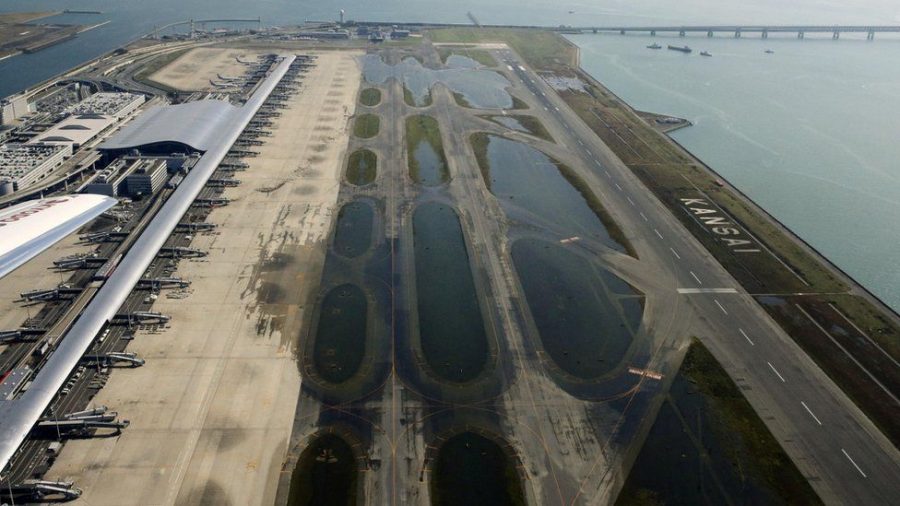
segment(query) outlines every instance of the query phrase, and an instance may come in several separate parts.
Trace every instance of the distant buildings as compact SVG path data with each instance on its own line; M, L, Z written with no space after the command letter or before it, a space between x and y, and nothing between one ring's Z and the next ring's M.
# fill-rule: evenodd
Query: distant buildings
M39 181L51 173L72 153L72 144L56 144L34 143L25 144L15 143L0 144L0 196L18 191Z
M25 142L0 144L0 196L22 190L47 177L78 149L96 138L123 118L138 109L145 102L145 97L139 94L102 92L93 95L65 109L63 119L52 126L35 134ZM29 113L34 112L34 108L23 96L2 102L2 122L16 120ZM26 119L24 129L33 128ZM16 134L20 139L23 134Z
M80 193L98 194L113 197L126 196L132 198L150 195L162 188L166 182L168 174L168 167L167 160L162 158L130 158L124 157L116 160L105 169L97 173L79 189Z
M67 112L73 115L102 115L111 116L117 119L121 119L137 109L145 102L145 97L139 94L106 92L101 92L93 95L69 108Z
M20 95L12 98L0 101L0 124L8 125L24 115L35 112L34 104L29 104L25 96Z

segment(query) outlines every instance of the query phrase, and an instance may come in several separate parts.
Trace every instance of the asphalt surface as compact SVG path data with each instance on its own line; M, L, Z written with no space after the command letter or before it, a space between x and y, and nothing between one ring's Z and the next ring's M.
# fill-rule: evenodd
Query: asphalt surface
M691 329L715 355L743 391L754 408L825 502L831 504L893 504L900 495L900 454L848 398L712 257L549 86L509 49L494 52L517 88L523 87L533 94L545 110L544 118L551 117L566 134L557 140L591 167L602 187L601 197L633 242L639 241L650 247L674 274L678 286L671 286L671 297L683 297L690 309L679 317L692 319ZM701 293L679 293L678 288L694 291ZM720 289L713 293L702 293L707 289Z

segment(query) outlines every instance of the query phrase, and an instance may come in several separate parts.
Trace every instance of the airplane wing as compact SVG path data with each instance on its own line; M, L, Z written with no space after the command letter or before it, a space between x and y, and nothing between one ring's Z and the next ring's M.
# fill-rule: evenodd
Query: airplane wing
M29 201L0 211L0 279L68 235L72 233L116 204L117 200L113 198L99 195L79 194Z

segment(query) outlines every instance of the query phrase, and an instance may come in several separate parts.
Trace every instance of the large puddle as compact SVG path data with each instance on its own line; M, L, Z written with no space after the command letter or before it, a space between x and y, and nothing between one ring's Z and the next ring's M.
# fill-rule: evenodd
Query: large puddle
M313 352L314 365L318 374L325 380L332 383L340 383L352 377L360 367L365 353L367 315L368 303L364 292L356 285L346 284L334 288L328 292L321 303L320 316L317 328Z
M469 105L476 108L501 108L508 109L513 107L513 99L505 89L510 86L509 81L499 73L489 70L475 68L478 64L468 58L457 56L448 58L447 64L449 68L436 70L423 67L415 58L406 58L398 65L387 65L379 55L370 54L363 57L363 72L366 81L371 84L382 84L391 78L396 78L410 91L416 104L420 106L426 105L433 86L437 83L442 83L454 92L461 94Z
M333 248L338 254L350 258L354 258L367 251L371 243L374 217L374 209L369 205L360 201L346 203L339 211L333 243Z
M447 182L449 178L449 173L443 149L439 125L433 117L419 115L406 118L406 133L409 169L411 179L416 182L428 186L435 186Z
M532 132L521 123L518 119L508 116L492 116L491 119L504 126L513 130L526 133L530 133Z
M500 116L486 116L486 118L509 129L520 132L526 133L548 141L549 142L555 142L552 137L540 121L540 120L532 116L522 115L504 115Z
M455 382L464 382L476 378L484 368L488 357L488 341L468 259L468 255L459 219L452 208L438 203L426 203L417 208L413 216L413 224L419 328L422 351L429 366L441 378Z
M292 474L289 497L287 502L288 506L353 506L357 504L357 486L358 474L357 465L351 447L339 436L332 434L325 434L315 438L303 452Z
M611 290L622 291L624 283L615 281L617 277L608 272L596 269L585 259L556 244L532 239L523 239L514 243L512 250L513 261L544 349L556 365L566 372L581 379L594 379L610 372L620 364L633 340L633 333L640 324L642 309L639 297L616 297ZM630 289L630 295L638 295Z
M493 441L472 432L464 432L449 439L440 447L431 478L432 505L439 506L475 505L508 506L525 506L525 501L522 486L514 461Z
M349 157L346 178L352 185L361 186L369 184L373 182L377 174L377 155L372 151L365 149L360 149L353 152Z
M601 219L605 212L594 194L573 174L564 175L572 170L559 164L542 152L524 144L493 135L479 136L474 139L486 139L486 152L479 156L481 162L487 161L489 167L482 167L482 172L489 189L498 199L509 217L545 227L566 238L575 236L593 238L612 248L625 252L624 246L612 238L608 228ZM475 150L484 149L484 142L475 141Z

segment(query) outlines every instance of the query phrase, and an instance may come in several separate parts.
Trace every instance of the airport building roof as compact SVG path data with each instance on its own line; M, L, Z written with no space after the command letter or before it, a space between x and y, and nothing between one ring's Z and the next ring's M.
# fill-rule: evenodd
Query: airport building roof
M26 173L38 167L59 153L65 151L65 147L53 144L32 143L26 144L9 143L0 145L0 179L17 179Z
M98 147L103 150L122 150L174 143L184 145L194 150L206 152L220 143L222 132L231 131L238 126L243 115L243 109L223 100L201 100L182 104L151 107Z
M90 96L90 97L70 107L66 112L73 115L94 114L106 115L120 118L131 112L144 103L145 97L139 94L115 92L101 92Z
M116 117L96 114L81 114L68 117L29 141L31 143L67 144L77 148L87 143L116 122Z
M47 174L63 162L64 158L72 154L71 145L37 143L25 144L9 143L0 145L0 195L26 187ZM8 188L2 183L9 183L13 188Z

